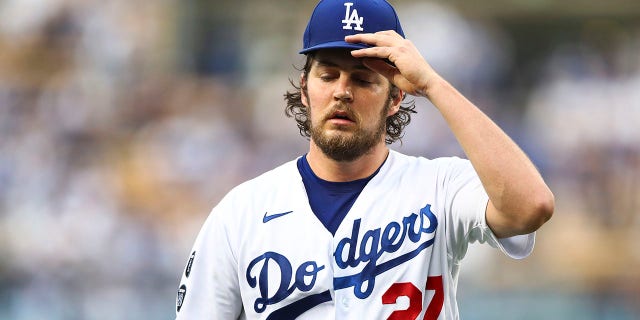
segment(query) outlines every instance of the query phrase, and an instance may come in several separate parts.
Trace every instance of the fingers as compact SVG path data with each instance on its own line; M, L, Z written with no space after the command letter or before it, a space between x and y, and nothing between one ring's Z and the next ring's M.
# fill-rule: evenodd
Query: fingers
M345 41L353 43L363 43L372 47L368 48L355 50L351 52L353 57L360 58L365 57L387 59L395 63L394 59L398 56L397 50L408 46L407 40L393 30L387 30L374 33L365 33L346 36ZM408 50L401 50L405 52Z
M372 48L359 49L351 51L352 56L358 58L368 57L371 58L388 59L390 56L391 52L389 47L370 47Z
M387 30L385 31L381 31L374 33L365 33L350 35L345 37L345 42L358 43L364 43L373 46L391 46L396 42L394 41L405 39L393 30Z
M366 67L384 76L405 92L412 94L421 92L427 82L425 79L430 75L434 73L411 41L404 38L394 31L383 31L374 33L365 33L353 35L345 37L345 41L352 43L364 43L371 47L351 51L351 55L356 58L361 58Z

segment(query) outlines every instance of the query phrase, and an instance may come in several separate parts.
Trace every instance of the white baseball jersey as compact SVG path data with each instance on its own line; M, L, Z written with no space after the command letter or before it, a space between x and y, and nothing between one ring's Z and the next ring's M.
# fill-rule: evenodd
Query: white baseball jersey
M488 243L514 258L523 258L531 253L536 233L498 240L486 224L485 213L488 197L469 161L457 158L428 159L408 156L392 151L378 173L369 180L333 236L312 212L296 161L292 161L234 188L212 211L199 234L182 277L177 300L177 319L459 319L456 298L457 279L460 262L472 242Z

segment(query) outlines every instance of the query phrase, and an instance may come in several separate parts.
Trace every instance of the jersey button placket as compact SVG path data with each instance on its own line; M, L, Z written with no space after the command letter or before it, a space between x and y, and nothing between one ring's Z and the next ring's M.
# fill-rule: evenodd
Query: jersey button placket
M349 309L350 306L350 302L348 297L342 297L341 302L342 307L345 309Z

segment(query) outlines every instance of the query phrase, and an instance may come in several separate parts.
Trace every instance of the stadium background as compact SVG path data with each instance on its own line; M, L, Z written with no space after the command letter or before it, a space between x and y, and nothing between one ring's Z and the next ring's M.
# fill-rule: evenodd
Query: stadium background
M234 185L305 152L308 142L298 135L294 121L283 116L283 92L289 88L288 78L296 79L301 35L315 1L109 0L0 0L0 319L172 319L178 280L197 232L212 206ZM462 268L459 296L462 319L636 319L640 313L640 129L640 1L555 1L545 0L427 1L395 0L406 33L438 71L490 115L525 149L544 175L557 197L557 213L539 232L536 251L525 261L512 261L490 249L474 246ZM403 144L392 147L408 153L432 157L462 154L443 122L426 101L418 100L419 112L408 129Z

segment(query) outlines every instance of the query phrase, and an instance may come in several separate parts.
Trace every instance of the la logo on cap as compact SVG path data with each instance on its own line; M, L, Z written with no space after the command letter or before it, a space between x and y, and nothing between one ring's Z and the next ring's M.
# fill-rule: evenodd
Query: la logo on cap
M351 30L353 29L359 31L363 31L362 25L364 18L358 15L357 9L350 10L354 3L348 2L344 3L344 5L346 8L345 14L345 18L341 21L344 25L343 24L343 29L347 30ZM355 24L355 28L352 28L352 24Z
M405 38L397 15L393 7L385 0L320 0L313 11L303 35L303 48L300 53L305 54L322 49L340 48L354 50L372 47L364 43L349 43L344 40L346 36L364 32L373 33L385 30L393 30Z

